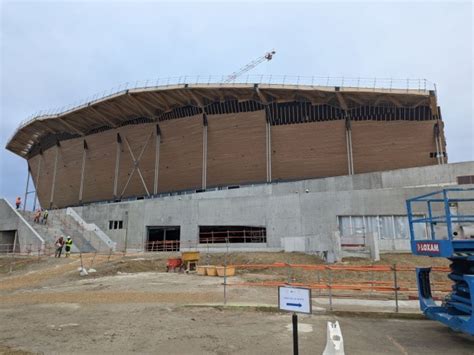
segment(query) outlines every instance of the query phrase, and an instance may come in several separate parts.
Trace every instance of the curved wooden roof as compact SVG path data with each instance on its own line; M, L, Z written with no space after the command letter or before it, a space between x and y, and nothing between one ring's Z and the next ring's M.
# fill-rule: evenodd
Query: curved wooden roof
M191 106L202 108L214 102L230 100L246 101L251 100L257 101L265 105L274 102L306 101L316 105L327 104L346 110L365 105L376 106L384 102L399 107L407 107L430 106L433 113L437 112L437 106L435 92L426 90L378 89L297 85L269 84L183 84L158 87L139 88L124 90L70 109L61 113L37 116L19 127L7 144L5 148L22 157L27 157L32 147L40 142L42 138L52 134L67 137L85 136L95 132L102 127L114 128L138 118L146 118L158 122L164 114L180 107Z

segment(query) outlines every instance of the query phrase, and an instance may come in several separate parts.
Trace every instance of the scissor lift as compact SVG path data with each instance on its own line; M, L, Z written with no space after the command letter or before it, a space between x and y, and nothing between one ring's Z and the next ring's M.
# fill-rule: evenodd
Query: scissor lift
M449 279L453 280L452 291L440 305L436 304L432 297L430 282L430 274L431 268L416 268L418 291L421 309L428 318L442 322L454 330L474 335L474 236L472 231L474 227L474 188L448 188L406 200L411 240L411 247L413 254L434 257L445 257L451 261ZM426 228L418 228L418 224L426 225Z

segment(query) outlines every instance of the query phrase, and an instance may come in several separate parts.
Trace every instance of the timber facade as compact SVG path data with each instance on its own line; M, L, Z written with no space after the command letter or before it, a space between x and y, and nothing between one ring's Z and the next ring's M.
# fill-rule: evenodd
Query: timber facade
M165 193L192 190L200 191L215 187L288 181L354 174L447 163L446 144L440 111L433 91L343 89L335 87L302 87L245 85L235 86L218 84L203 87L187 85L166 88L128 90L53 117L40 117L19 128L6 147L26 159L42 207L59 208L94 202L148 197Z

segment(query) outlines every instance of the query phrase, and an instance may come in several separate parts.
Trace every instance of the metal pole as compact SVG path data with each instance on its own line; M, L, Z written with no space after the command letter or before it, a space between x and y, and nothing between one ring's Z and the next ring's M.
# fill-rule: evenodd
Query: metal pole
M398 296L398 290L397 273L396 264L393 264L394 280L395 299L396 313L400 312L399 311Z
M125 255L127 251L128 237L128 211L125 211L126 226L125 231L125 240L124 255Z
M227 261L228 245L229 239L228 241L229 235L229 230L227 233L228 235L226 239L226 250L224 262L224 305L226 305L227 301L226 285L227 277L227 271L226 273L227 265Z
M10 268L9 273L12 273L13 269L13 266L15 262L14 260L15 256L16 245L17 241L18 230L15 231L13 246L12 255L12 260L10 264Z
M294 355L298 355L299 351L298 346L298 320L296 312L295 314L294 312L292 316L293 334L293 353Z
M287 268L288 276L287 283L290 284L291 282L291 269L289 255L287 255L287 266L288 270Z
M430 226L431 238L433 240L437 239L435 237L435 230L434 225L432 221L433 216L432 213L431 201L427 201L428 211L429 218L430 222Z
M41 152L40 152L38 160L38 167L36 177L35 190L33 206L33 211L37 210L36 209L37 191L38 186L39 188L39 180L41 168L42 154Z
M332 301L332 271L333 270L329 269L329 282L328 286L329 296L329 302L331 312L333 310Z
M27 165L28 169L27 176L27 180L26 184L25 195L23 203L23 211L27 210L26 209L27 200L28 194L29 185L30 175L30 169L28 163Z
M320 286L321 280L320 276L320 272L318 269L317 274L317 278L318 286ZM318 294L320 297L321 293L321 289L322 288L318 287Z

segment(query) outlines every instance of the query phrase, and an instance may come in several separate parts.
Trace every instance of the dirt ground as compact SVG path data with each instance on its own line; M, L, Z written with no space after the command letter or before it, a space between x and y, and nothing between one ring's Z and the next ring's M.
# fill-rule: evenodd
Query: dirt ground
M291 314L287 314L180 307L155 303L119 304L95 304L61 303L57 304L41 304L24 306L20 312L0 306L1 317L6 321L0 324L0 341L12 349L35 353L66 353L71 354L126 353L191 354L292 354ZM434 322L418 320L405 321L384 319L336 318L324 315L299 316L299 346L301 354L322 354L326 340L326 321L339 320L343 335L346 354L473 354L474 342L466 337L453 333Z
M42 258L16 260L13 273L9 274L9 260L0 259L0 265L6 265L0 275L0 354L59 353L87 354L108 353L229 354L258 354L291 353L292 342L290 327L291 315L243 308L221 309L202 307L203 304L223 304L223 279L189 274L165 272L166 260L171 254L148 254L128 256L84 256L83 263L87 268L94 267L98 272L86 277L80 277L77 269L82 263L76 255L68 259ZM336 320L341 324L347 354L415 354L419 353L442 354L474 354L474 341L451 331L438 323L425 320L408 320L335 317L321 312L310 316L300 315L300 354L321 353L326 343L326 322ZM316 256L292 253L239 253L228 256L230 264L243 264L285 262L296 263L322 263ZM260 287L229 287L225 288L227 302L235 304L277 304L276 288ZM271 269L239 273L229 279L229 283L238 283L250 279L273 279L287 276L287 270ZM381 263L420 263L412 257L398 254L385 256ZM206 263L221 264L224 256L210 254ZM360 260L350 260L351 264L364 263Z

